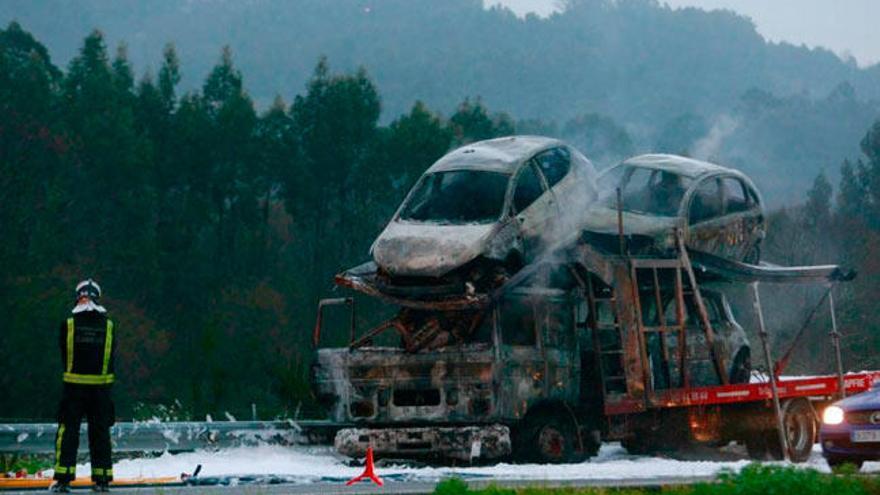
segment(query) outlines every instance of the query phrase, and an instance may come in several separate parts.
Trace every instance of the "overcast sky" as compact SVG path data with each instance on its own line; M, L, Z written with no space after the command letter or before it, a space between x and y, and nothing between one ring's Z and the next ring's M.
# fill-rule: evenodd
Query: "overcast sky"
M752 18L761 34L771 41L786 41L797 45L804 44L811 47L823 46L841 55L854 57L861 66L872 65L880 60L880 0L659 0L673 7L695 6L707 9L727 8ZM519 14L532 11L542 15L550 14L560 2L556 0L483 0L488 4L502 3Z

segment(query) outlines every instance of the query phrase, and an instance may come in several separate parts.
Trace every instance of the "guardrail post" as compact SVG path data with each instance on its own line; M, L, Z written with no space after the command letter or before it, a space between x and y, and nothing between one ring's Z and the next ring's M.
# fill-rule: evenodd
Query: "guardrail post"
M789 461L789 452L780 402L776 378L768 340L768 334L766 330L761 306L758 285L757 281L750 284L752 289L754 307L757 317L760 337L766 364L768 369L775 414L779 439L784 459Z

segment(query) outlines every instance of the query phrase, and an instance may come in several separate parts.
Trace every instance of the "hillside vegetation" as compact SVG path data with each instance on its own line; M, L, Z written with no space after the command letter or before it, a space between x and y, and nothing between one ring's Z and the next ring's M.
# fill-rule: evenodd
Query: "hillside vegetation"
M811 179L823 168L836 180L836 164L842 157L859 155L855 143L865 128L880 115L880 64L864 70L826 50L765 42L750 20L728 11L674 10L654 0L568 0L562 12L544 19L533 16L518 18L506 9L484 9L480 0L313 0L199 0L42 1L10 0L0 3L0 23L17 20L46 44L59 65L69 63L83 34L99 27L112 47L123 41L136 68L157 70L164 44L175 43L182 61L181 89L198 89L222 46L229 45L248 80L248 93L261 108L269 108L277 93L289 100L303 88L318 57L325 56L343 72L365 67L383 93L383 122L388 123L418 100L447 117L464 98L480 96L486 105L532 123L522 128L569 138L604 166L629 153L654 150L678 152L716 160L741 168L757 178L769 202L777 206L795 201L809 186Z

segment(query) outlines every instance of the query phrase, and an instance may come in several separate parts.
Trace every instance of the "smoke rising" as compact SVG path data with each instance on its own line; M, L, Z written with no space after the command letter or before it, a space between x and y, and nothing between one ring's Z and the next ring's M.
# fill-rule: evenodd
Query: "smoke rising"
M709 161L718 161L724 141L734 133L740 125L740 120L727 115L722 115L717 118L712 127L706 135L694 143L691 150L694 158Z

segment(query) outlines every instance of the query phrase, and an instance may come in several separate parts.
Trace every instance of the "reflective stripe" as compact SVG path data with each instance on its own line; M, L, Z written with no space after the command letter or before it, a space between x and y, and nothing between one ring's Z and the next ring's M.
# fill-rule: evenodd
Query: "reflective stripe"
M75 475L76 471L76 466L64 466L56 465L54 468L55 472L61 474L68 474Z
M63 381L67 383L90 385L97 385L110 384L114 382L114 375L112 374L93 375L70 373L63 373Z
M58 428L56 442L56 470L60 465L62 440L65 429L65 424L61 423Z
M90 474L97 476L113 476L113 469L111 468L103 469L105 468L92 468L92 473Z
M66 350L67 350L66 369L67 372L71 372L73 367L74 347L74 320L72 317L67 319L67 327Z
M110 361L112 355L113 325L112 321L108 319L105 337L105 341L103 359L102 370L102 374L81 374L72 372L73 366L74 334L74 318L68 318L67 323L67 366L66 371L63 375L63 381L69 383L87 385L102 385L114 383L114 374L108 373Z
M109 364L112 352L113 330L113 322L108 319L106 325L106 331L102 371L102 375L108 375L108 370Z

